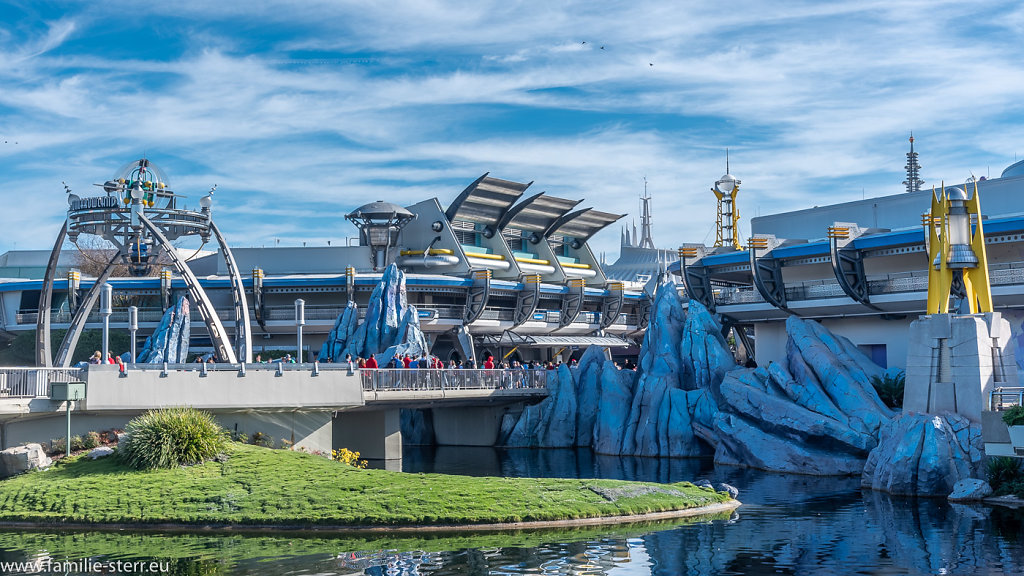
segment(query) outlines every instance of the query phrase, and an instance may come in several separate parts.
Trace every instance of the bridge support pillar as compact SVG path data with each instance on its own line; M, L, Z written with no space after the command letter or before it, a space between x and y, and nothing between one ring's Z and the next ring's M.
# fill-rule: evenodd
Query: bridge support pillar
M400 409L364 411L342 411L335 414L333 421L333 449L345 448L359 452L363 459L401 461L402 455L402 446Z
M438 445L485 446L493 446L497 441L503 416L509 406L477 406L479 407L433 408L433 417L435 440Z

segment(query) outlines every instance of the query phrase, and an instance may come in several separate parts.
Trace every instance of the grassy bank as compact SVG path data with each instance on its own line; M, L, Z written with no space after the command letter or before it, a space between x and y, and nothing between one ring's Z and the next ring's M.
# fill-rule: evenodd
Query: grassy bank
M478 478L427 474L406 474L376 470L361 470L308 454L231 443L226 461L168 470L133 471L111 457L94 461L75 457L46 471L36 472L0 482L0 521L99 523L155 523L305 526L384 526L438 524L477 524L576 519L682 510L729 501L728 496L683 483L668 485L600 480Z

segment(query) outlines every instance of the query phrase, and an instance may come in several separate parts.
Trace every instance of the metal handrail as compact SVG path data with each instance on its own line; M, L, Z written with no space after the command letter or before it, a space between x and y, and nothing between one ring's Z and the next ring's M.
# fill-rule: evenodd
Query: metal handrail
M511 369L416 369L409 369L364 369L359 372L364 391L399 391L505 389L546 389L549 370Z
M79 381L84 379L84 371L77 368L44 368L40 367L8 368L0 368L0 397L13 398L29 398L50 397L50 384L57 382Z
M989 401L989 410L994 411L1001 411L1010 407L1024 405L1024 387L997 387L990 392Z

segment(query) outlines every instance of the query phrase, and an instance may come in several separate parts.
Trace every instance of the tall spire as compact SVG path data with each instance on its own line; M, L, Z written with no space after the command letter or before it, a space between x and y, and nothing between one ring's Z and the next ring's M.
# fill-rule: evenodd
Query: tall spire
M918 177L921 167L918 162L918 154L914 150L914 139L912 132L909 139L910 145L910 151L906 154L907 158L907 163L905 167L907 174L907 179L903 183L906 187L906 193L919 192L924 181Z
M650 204L651 198L647 190L647 180L644 176L644 193L641 199L642 208L641 211L641 235L637 246L643 248L655 249L651 228L651 221Z

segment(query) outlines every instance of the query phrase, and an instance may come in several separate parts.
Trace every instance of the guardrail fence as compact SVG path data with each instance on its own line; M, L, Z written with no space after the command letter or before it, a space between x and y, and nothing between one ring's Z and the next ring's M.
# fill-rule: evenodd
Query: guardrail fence
M402 391L480 389L541 389L546 387L549 371L545 370L511 369L504 370L498 369L366 369L359 371L364 391Z

